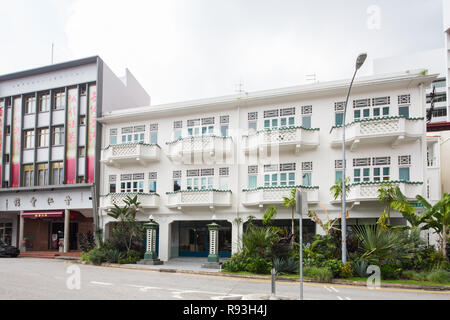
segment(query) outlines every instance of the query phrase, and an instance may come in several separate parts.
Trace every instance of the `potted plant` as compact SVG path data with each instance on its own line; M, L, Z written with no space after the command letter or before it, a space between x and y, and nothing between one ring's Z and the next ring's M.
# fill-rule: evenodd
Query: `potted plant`
M26 252L27 243L28 245L27 239L24 239L21 244L23 246L19 249L23 252Z
M59 244L59 252L63 253L64 251L64 242L63 241L59 241L58 246Z

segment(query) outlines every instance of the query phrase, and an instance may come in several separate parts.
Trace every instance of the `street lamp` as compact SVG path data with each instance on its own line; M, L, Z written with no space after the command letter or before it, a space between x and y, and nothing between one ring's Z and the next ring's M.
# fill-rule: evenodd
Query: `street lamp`
M357 72L361 67L364 63L367 57L367 53L363 53L358 56L356 62L355 71L348 91L346 101L344 106L344 110L342 128L342 164L343 168L342 181L342 216L341 220L342 248L342 262L346 264L347 258L346 231L346 169L346 156L345 135L346 111L350 93Z

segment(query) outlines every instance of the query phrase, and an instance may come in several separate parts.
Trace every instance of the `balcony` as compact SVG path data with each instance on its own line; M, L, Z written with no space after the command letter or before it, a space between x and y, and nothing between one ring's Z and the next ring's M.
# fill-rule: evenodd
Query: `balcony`
M319 146L319 129L308 129L301 127L285 127L287 128L271 129L258 131L254 134L246 136L243 136L243 141L244 151L247 153L256 150L263 152L268 148L279 148L280 151L293 151L297 153L302 149L311 149Z
M358 203L364 201L379 201L378 196L378 189L380 189L381 185L389 182L386 181L382 182L374 182L358 183L352 184L349 193L348 191L346 202L354 202ZM416 200L416 195L422 195L423 183L421 182L392 181L391 181L392 186L398 186L402 192L408 200ZM340 200L337 200L333 203L340 203Z
M197 137L191 137L179 139L175 141L166 143L169 147L169 151L168 156L172 161L187 164L206 163L210 164L219 163L223 163L224 157L227 158L232 154L233 145L233 141L231 137L211 136L199 136Z
M167 193L168 197L168 202L167 206L170 208L175 208L180 210L184 207L207 207L213 209L216 207L226 207L232 205L231 195L232 195L231 191L227 190L218 190L210 189L208 190L185 190L174 192Z
M424 122L424 118L407 118L398 116L396 117L386 117L370 119L358 120L346 125L345 127L346 143L353 151L360 144L367 144L379 142L384 143L389 143L394 147L403 142L408 142L419 139L425 134ZM343 126L332 128L332 147L338 147L342 146L342 134Z
M282 187L261 187L253 189L243 189L243 198L242 202L244 206L257 206L262 207L265 205L279 205L283 203L283 197L290 197L292 188L303 191L307 193L307 197L308 203L319 203L319 187L291 186Z
M128 196L131 198L138 197L138 201L144 209L153 209L159 207L160 197L157 193L111 193L100 197L100 208L106 209L113 208L115 204L119 206L124 206L124 201Z
M133 143L131 144L125 144L111 145L106 148L102 150L101 157L101 162L106 164L108 166L120 167L122 165L134 165L138 164L143 166L152 162L158 162L160 159L160 147L157 145L152 145L140 143Z

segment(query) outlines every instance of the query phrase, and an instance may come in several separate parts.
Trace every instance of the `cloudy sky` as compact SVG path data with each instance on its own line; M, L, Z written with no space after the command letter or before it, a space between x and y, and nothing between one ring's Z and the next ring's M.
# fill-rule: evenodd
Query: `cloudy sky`
M235 93L240 82L246 91L260 90L302 84L306 82L306 75L315 74L318 82L351 77L355 58L361 51L370 55L360 74L371 74L371 59L399 55L444 47L442 9L442 0L209 0L0 0L0 35L2 52L0 62L0 75L49 64L51 60L51 42L55 44L54 61L60 62L99 54L120 77L127 66L152 96L152 105Z

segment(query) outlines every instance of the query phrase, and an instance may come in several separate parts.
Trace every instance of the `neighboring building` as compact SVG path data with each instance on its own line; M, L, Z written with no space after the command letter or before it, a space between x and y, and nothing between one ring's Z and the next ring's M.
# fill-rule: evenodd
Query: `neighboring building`
M98 56L87 58L0 76L0 239L27 250L47 250L58 249L58 243L65 237L68 244L64 250L78 250L78 234L92 230L97 220L97 212L100 170L99 164L101 137L101 126L96 120L102 112L120 109L124 106L130 107L150 104L150 98L129 72L123 80L117 78ZM26 249L22 244L26 240Z
M340 200L332 198L330 187L342 177L341 139L342 135L343 107L350 80L345 80L170 104L106 112L98 120L103 126L101 163L100 210L100 223L108 238L115 220L106 213L115 204L122 205L124 197L137 195L143 208L137 217L144 222L151 216L158 224L159 257L164 260L179 256L207 256L208 246L207 224L215 221L220 224L219 243L220 255L226 257L238 249L244 225L250 215L260 221L268 206L273 205L278 208L276 223L281 226L290 226L291 210L282 206L283 196L289 196L292 187L307 192L309 207L325 219L324 207L333 218L340 215ZM356 224L375 224L384 207L377 199L377 190L381 184L392 180L412 202L417 194L432 198L425 185L428 180L425 108L426 100L425 89L436 79L436 75L426 75L420 70L408 72L359 78L355 81L347 113L346 142L348 146L346 175L350 177L352 188L347 197L349 204L349 227ZM309 218L304 217L304 229L305 241L310 241L313 234L323 232ZM392 218L392 224L401 225L406 223L396 212Z

